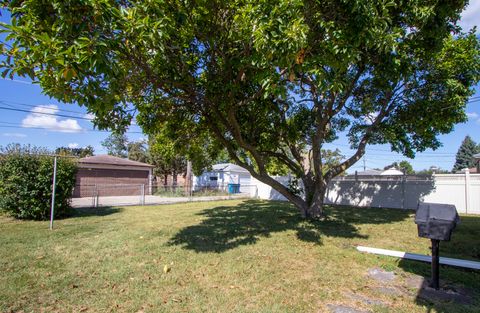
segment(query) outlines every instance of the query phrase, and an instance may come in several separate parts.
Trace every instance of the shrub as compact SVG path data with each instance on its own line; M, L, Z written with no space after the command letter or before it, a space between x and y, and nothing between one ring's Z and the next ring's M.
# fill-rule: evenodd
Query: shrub
M49 151L45 149L27 146L23 146L17 145L9 145L4 148L0 147L0 210L4 211L16 218L23 219L45 220L50 218L50 214L53 177L53 165L54 161L52 156L48 156ZM68 211L70 207L70 200L75 183L76 165L75 160L61 157L57 159L56 193L55 202L55 217L64 216Z

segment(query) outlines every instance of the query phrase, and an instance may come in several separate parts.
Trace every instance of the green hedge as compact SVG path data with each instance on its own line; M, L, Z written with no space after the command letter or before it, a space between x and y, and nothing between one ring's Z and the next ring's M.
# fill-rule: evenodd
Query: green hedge
M23 219L46 220L50 218L50 211L52 191L53 164L54 162L53 157L43 155L48 153L47 149L31 148L30 146L10 145L5 148L0 148L0 210L4 211L16 218ZM70 208L70 200L75 183L75 177L77 168L75 160L67 158L57 158L57 168L55 210L55 217L65 216Z

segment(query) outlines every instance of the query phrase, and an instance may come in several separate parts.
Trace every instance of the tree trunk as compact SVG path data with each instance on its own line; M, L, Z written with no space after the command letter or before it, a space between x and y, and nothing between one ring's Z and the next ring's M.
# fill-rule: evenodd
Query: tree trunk
M323 208L324 202L323 198L324 194L324 191L321 196L317 197L308 207L305 214L307 219L319 219L323 217L324 217L324 206Z
M310 219L319 219L324 217L324 200L326 189L326 185L324 182L312 181L310 183L304 182L305 201L305 205L299 208L301 212L303 218Z
M193 183L192 180L192 165L191 161L187 161L186 172L184 176L185 178L185 193L190 196L192 192Z
M177 173L175 169L172 173L172 189L175 193L177 190Z

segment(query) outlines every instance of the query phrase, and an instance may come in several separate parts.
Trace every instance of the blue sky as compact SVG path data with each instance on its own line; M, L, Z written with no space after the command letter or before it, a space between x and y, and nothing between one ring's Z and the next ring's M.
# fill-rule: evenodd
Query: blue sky
M107 153L100 143L109 135L109 132L94 131L85 109L73 104L63 104L42 94L41 88L20 78L13 81L0 78L0 147L12 143L31 144L52 149L59 146L82 147L92 144L96 154ZM433 165L450 170L455 162L455 155L461 142L466 135L470 135L476 142L480 142L480 101L473 101L467 105L467 114L470 120L466 123L457 125L452 133L440 136L443 146L435 151L430 150L423 153L418 153L415 159L411 160L390 151L389 145L368 146L365 157L366 168L381 168L395 161L408 160L416 170L428 168ZM476 25L480 24L480 0L474 0L462 14L461 25L464 29L469 29ZM328 148L339 148L347 157L351 152L348 148L348 143L343 137L336 142L332 144ZM139 127L134 125L128 130L127 135L130 140L138 140L144 138ZM363 169L363 159L351 168L350 172ZM3 9L0 21L9 22L8 14ZM480 89L477 85L476 93L473 97L480 96ZM40 113L51 113L56 115L48 115ZM9 109L22 110L26 111L13 111ZM65 115L63 118L57 115Z

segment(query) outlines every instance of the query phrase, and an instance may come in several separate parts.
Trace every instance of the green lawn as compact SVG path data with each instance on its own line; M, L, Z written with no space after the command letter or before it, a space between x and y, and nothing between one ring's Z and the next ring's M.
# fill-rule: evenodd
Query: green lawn
M54 231L48 231L48 222L26 222L0 216L0 312L327 312L329 304L339 304L375 312L461 312L477 312L480 304L480 272L441 267L441 276L446 282L468 288L473 300L471 305L422 302L413 290L402 285L412 275L429 275L429 265L357 252L355 247L359 245L429 254L429 240L418 238L412 212L384 209L327 208L329 220L313 223L302 221L293 207L285 203L248 200L178 204L149 207L132 207L77 211L74 217L56 221ZM462 222L453 235L452 242L441 244L441 255L476 260L480 260L480 217L462 216ZM368 270L375 267L395 272L396 278L393 284L402 294L390 295L377 291L381 284L367 275ZM361 301L362 297L381 302L372 304Z

